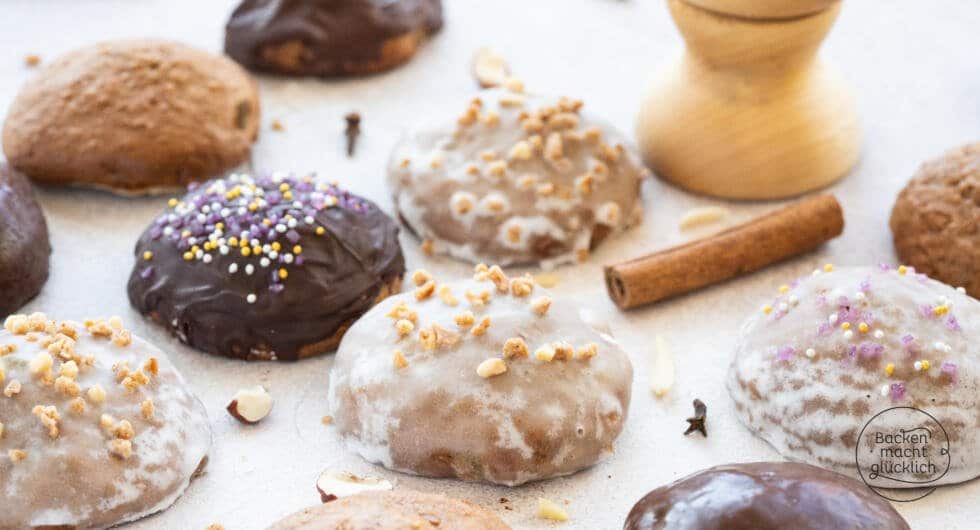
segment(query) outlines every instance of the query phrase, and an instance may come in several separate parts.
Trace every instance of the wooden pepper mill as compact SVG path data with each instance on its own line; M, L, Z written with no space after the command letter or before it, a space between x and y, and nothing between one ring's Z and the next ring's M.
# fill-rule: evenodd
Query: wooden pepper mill
M841 78L815 55L841 9L841 0L668 0L670 10L688 46L682 59L653 82L639 112L636 135L646 163L663 178L689 190L719 197L742 199L772 199L786 197L823 187L843 177L859 158L860 127L852 95Z

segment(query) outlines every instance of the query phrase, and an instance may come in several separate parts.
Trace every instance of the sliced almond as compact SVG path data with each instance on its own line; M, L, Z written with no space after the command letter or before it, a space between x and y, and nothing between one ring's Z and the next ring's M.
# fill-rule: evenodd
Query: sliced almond
M503 85L510 75L510 69L505 59L500 55L489 48L481 48L474 56L472 67L472 71L475 78L482 88L488 88L497 87Z
M326 503L337 499L368 491L385 491L393 489L392 483L384 479L373 477L361 477L347 472L327 470L320 474L317 480L316 487L321 497L322 502Z
M655 396L660 397L664 396L674 384L674 375L675 369L673 355L666 342L662 337L658 335L655 340L656 349L650 372L650 383L651 389Z
M687 211L680 220L680 230L686 230L714 223L719 221L728 215L729 211L725 208L712 206L712 207L695 208Z
M567 521L569 516L566 510L556 503L544 498L538 498L538 504L537 517L557 521Z

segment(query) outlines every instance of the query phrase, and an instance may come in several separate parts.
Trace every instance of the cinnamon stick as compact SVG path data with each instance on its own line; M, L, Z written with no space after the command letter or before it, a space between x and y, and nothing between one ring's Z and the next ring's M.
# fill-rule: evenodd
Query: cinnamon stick
M842 233L844 225L842 210L834 195L822 195L806 199L751 221L706 238L605 268L605 277L609 296L620 308L625 310L685 293L763 268L768 265L809 251Z

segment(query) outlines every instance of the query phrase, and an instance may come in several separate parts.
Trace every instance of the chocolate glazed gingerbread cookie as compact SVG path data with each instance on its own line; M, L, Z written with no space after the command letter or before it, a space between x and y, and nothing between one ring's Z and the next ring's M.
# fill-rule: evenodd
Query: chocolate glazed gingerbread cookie
M226 27L225 49L227 54L249 69L287 75L328 77L332 76L372 74L393 68L409 60L427 37L442 27L442 8L440 0L245 0L234 10Z
M350 324L377 302L400 290L404 266L395 223L371 202L332 186L315 181L312 176L298 177L278 175L258 177L236 175L211 181L192 189L182 200L171 199L170 206L143 234L135 248L137 261L128 284L129 301L140 311L173 330L180 340L205 352L252 360L294 360L333 350Z
M17 172L5 163L0 162L0 318L19 308L39 293L48 276L51 249L45 217L35 199L29 182L25 176Z

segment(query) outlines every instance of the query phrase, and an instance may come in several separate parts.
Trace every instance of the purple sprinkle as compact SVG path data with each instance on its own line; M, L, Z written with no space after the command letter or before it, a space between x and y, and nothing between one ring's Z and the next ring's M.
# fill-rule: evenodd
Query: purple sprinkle
M925 318L931 318L934 314L934 310L933 306L926 304L920 305L920 312L921 316Z
M295 230L291 229L287 231L285 235L288 240L293 243L297 243L300 239L300 236Z
M858 349L862 358L871 359L880 358L884 351L884 347L880 344L873 342L864 342L859 345Z
M852 358L855 357L857 351L857 347L854 345L849 345L847 349L847 356Z
M906 394L906 389L904 384L900 382L890 384L889 391L890 396L893 401L897 401L903 399Z
M961 327L958 322L955 316L950 315L946 322L946 327L952 331L961 331Z
M864 279L860 284L860 290L862 293L866 293L870 291L871 284L869 278Z
M823 336L824 336L832 332L833 328L830 324L825 322L821 324L818 330L818 335Z
M827 300L825 296L821 295L817 297L816 302L818 307L825 307L827 304Z
M279 283L274 283L269 286L269 291L270 291L274 293L279 293L283 291L284 289L284 285Z
M153 227L149 232L150 237L155 240L158 240L162 235L163 231L160 227L156 226L158 227Z
M795 353L795 348L791 346L783 346L778 349L777 354L777 359L784 362L789 361Z
M148 266L142 270L140 274L140 277L145 280L150 279L154 274L154 270L152 266Z
M890 271L892 268L890 264L886 263L879 263L877 268L881 271Z
M946 375L953 381L951 382L956 382L958 369L956 364L949 361L944 361L941 365L941 373Z
M849 307L850 305L849 298L846 296L840 296L837 301L839 307L844 308Z
M302 255L298 256L294 259L294 264L298 266L299 266L303 265L304 261L305 261Z
M901 339L903 345L908 346L912 344L915 340L914 336L910 334L905 334Z
M917 279L921 282L924 282L928 280L929 279L927 275L921 273L916 275Z

